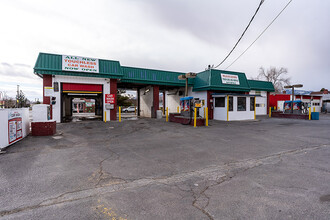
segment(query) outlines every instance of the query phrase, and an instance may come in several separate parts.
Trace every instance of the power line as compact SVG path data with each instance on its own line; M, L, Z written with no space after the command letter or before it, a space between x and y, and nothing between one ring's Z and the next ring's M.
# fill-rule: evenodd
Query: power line
M248 47L244 50L242 54L235 59L226 69L226 70L231 66L243 55L244 55L247 50L261 37L264 33L274 22L282 13L288 6L292 1L293 0L290 0L286 5L280 12L271 22L261 33Z
M259 10L261 6L264 2L264 0L261 0L259 5L251 19L248 24L244 31L232 49L229 53L215 68L216 68L223 64L224 61L225 63L225 60L229 57L236 47L241 40L251 24Z

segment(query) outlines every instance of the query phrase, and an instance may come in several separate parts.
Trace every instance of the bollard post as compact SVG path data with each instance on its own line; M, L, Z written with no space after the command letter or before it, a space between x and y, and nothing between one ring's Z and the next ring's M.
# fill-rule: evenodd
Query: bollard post
M177 108L177 113L180 113L179 109L180 109L179 105Z
M315 112L315 107L313 107L313 112Z
M256 120L256 96L254 99L254 120Z
M197 108L194 108L194 127L196 127L196 122L197 112Z
M122 110L121 105L119 108L119 122L123 121L122 120L121 116Z
M168 107L166 107L166 122L168 122Z
M206 109L205 112L205 118L206 122L205 120L205 125L208 126L208 107L204 108Z
M311 107L309 107L309 120L311 120Z
M104 122L106 122L106 111L103 113L105 113L104 118Z
M271 107L269 107L269 119L271 116Z
M227 121L229 121L229 96L227 96Z

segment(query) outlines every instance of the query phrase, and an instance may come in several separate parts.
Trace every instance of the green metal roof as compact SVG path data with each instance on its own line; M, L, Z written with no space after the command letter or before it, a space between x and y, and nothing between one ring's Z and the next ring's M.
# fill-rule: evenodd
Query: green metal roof
M200 73L198 73L194 81L194 84L193 91L216 90L227 91L235 91L246 92L250 91L250 88L246 77L244 73L236 72L225 71L223 70L209 69L211 70L206 70ZM239 85L227 84L222 83L221 74L225 74L234 75L238 76L239 81Z
M131 83L152 84L160 85L179 86L185 86L185 80L180 80L179 81L178 76L183 74L185 73L179 72L175 72L159 70L141 68L131 67L122 66L123 72L123 77L121 81L122 82ZM193 85L192 80L188 80L188 84Z
M248 83L251 90L266 91L270 92L274 92L275 90L272 82L265 81L253 80L248 80Z
M63 71L62 68L62 55L54 54L43 53L39 53L34 69L35 73L43 75L44 74L58 75L81 76L90 77L113 78L121 78L123 75L121 67L119 61L105 60L99 59L99 73L74 72L72 71Z
M45 53L39 53L34 69L34 72L39 75L47 74L56 75L61 75L78 76L89 77L112 78L121 79L121 82L159 85L176 86L185 87L185 80L179 80L178 76L185 73L178 72L141 68L122 66L120 65L119 61L107 60L99 59L99 73L80 72L70 71L62 71L62 55ZM269 82L254 80L247 80L245 74L240 72L235 72L213 69L211 69L198 73L195 79L188 79L188 85L193 87L193 91L203 91L207 90L224 91L230 91L247 92L251 90L259 90L272 92L274 89L273 84ZM226 74L238 76L239 81L239 85L231 84L227 84L222 82L221 74Z
M158 85L179 86L185 86L185 80L179 80L177 76L184 74L184 73L168 71L150 69L130 67L121 66L119 61L105 60L99 59L99 73L73 72L75 71L62 71L62 55L54 54L43 53L39 53L34 69L34 72L41 75L45 74L58 75L80 76L87 77L91 77L112 78L121 79L121 82L131 83L152 84ZM188 82L191 87L193 84L193 80L190 78Z

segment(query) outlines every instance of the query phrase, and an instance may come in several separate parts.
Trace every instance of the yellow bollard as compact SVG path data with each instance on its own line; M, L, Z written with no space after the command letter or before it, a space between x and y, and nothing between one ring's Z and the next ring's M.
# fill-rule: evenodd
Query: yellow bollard
M180 107L178 105L177 109L177 113L180 113Z
M309 107L309 120L311 120L311 107Z
M197 120L196 122L197 116L197 108L194 108L194 127L196 127L196 124Z
M274 106L274 110L276 110L276 106Z
M271 116L271 107L269 107L269 119Z
M313 112L315 112L315 107L313 107Z
M166 122L168 122L168 107L166 107Z
M208 126L208 107L206 107L205 110L205 125Z
M119 107L119 122L121 122L121 107Z
M106 121L106 111L103 113L105 113L104 120L105 123Z

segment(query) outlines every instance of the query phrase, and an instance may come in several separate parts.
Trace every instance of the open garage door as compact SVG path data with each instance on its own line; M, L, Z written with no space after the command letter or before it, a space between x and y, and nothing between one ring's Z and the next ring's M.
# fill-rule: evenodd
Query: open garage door
M92 118L91 116L95 115L95 119L103 120L103 85L95 84L89 84L67 83L61 83L61 122L65 122L72 121L73 116L77 117L81 116L83 118ZM93 106L87 106L91 104Z

